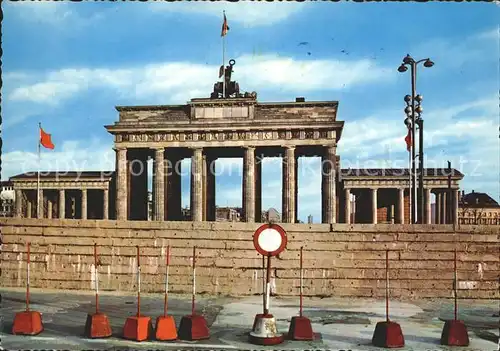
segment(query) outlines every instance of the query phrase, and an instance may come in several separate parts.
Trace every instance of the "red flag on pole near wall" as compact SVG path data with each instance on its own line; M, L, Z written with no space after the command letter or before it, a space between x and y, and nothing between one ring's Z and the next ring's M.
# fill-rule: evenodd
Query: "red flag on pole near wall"
M409 127L408 132L408 133L406 137L405 136L405 140L407 147L407 151L410 151L411 149L412 143L411 130Z
M40 125L40 144L46 148L50 149L54 149L54 146L51 140L51 134L46 133L42 128Z

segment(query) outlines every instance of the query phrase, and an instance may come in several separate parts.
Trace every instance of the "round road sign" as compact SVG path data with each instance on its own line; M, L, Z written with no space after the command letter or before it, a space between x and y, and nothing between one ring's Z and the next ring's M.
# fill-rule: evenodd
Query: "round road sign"
M287 238L286 233L282 227L278 225L274 224L264 224L255 231L253 238L253 242L256 249L259 253L265 256L275 256L282 252L285 248L287 243Z

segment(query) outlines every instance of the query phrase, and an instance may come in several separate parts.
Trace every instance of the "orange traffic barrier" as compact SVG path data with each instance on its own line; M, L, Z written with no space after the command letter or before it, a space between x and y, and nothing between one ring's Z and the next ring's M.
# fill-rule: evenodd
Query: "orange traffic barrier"
M372 339L372 343L374 346L388 348L400 348L405 346L404 336L402 330L399 324L395 322L389 320L389 260L388 258L389 250L386 250L386 321L377 323Z
M164 296L164 312L163 316L157 317L156 324L156 329L155 336L157 340L167 341L176 340L177 338L177 331L175 321L173 317L167 314L168 298L168 281L169 275L170 253L170 246L167 246L166 269L165 293Z
M149 337L150 331L152 328L151 322L151 318L146 316L141 316L140 311L140 259L139 246L137 246L137 294L138 298L137 307L137 312L136 316L128 317L125 323L123 330L123 337L130 340L141 341L147 340Z
M193 273L192 284L193 288L192 293L192 314L187 316L182 317L179 328L179 338L183 340L190 340L188 341L196 340L209 339L209 330L205 318L201 315L195 315L195 290L196 282L195 278L196 276L195 259L196 253L196 249L197 248L193 247Z
M300 249L300 299L299 316L293 316L290 325L288 335L289 339L296 340L305 340L310 341L314 340L314 334L312 328L311 321L307 317L303 316L303 246Z
M98 296L99 292L98 287L98 267L97 250L97 246L98 245L94 244L94 255L95 265L94 269L95 275L95 291L96 289L95 299L96 309L95 314L88 314L85 326L85 336L89 338L103 338L108 337L112 335L112 331L109 322L108 317L104 314L99 312L99 300Z
M30 271L30 244L31 243L27 242L27 265L26 306L26 311L16 313L13 324L12 330L12 334L17 335L17 334L24 335L36 335L40 333L44 330L41 313L36 311L30 310L29 305L30 295L29 291Z

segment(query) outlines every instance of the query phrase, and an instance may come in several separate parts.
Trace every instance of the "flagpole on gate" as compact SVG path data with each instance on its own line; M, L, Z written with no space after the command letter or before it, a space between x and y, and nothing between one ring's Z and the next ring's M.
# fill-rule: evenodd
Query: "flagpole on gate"
M223 98L225 98L225 54L225 37L226 35L224 25L225 27L226 23L225 10L223 10L224 24L223 22L222 49L222 57L223 79L222 83L223 85Z
M37 145L38 151L38 162L37 181L37 218L43 217L43 214L41 217L40 208L40 174L41 154L41 150L40 146L41 140L41 131L40 133L41 127L41 122L39 122L39 132L38 147Z

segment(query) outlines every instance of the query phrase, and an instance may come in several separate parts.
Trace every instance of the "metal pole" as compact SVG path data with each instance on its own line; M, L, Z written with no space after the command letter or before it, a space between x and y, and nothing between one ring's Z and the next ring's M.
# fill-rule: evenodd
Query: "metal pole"
M411 150L410 150L409 155L409 165L408 163L409 169L408 167L409 171L409 198L408 196L410 209L409 214L409 220L408 218L409 224L413 223L413 204L412 197L413 191L412 182L413 174L412 176L411 160L412 154ZM412 146L409 148L412 149Z
M192 291L192 314L194 317L195 313L195 287L196 283L195 276L195 269L196 271L195 265L196 247L193 247L193 271L192 286L193 284Z
M416 64L413 60L411 63L411 70L412 102L412 111L411 115L412 121L412 163L411 167L412 177L412 203L411 201L413 223L417 223L417 204L416 202L417 198L416 175L416 168L415 161L416 157L415 142L416 129L415 116L415 108L416 86Z
M458 311L457 300L457 250L455 247L454 256L454 319L457 320Z
M266 286L266 301L265 305L264 314L265 315L269 314L269 309L270 289L270 285L271 265L271 255L268 255L267 260L267 267Z
M137 317L140 317L140 276L140 259L139 246L136 246L137 252L137 280L138 288L137 292L138 296L137 313Z
M26 300L26 311L29 311L29 301L30 293L29 295L30 275L30 244L31 243L27 242L27 281Z
M96 314L100 313L99 312L99 308L98 291L98 270L97 265L98 267L97 252L97 246L95 242L94 247L94 251L95 269L95 284L96 294L95 298L96 306Z
M444 224L450 223L451 214L450 205L452 200L451 197L451 163L452 162L448 161L448 192L447 190L448 195L446 197L446 202L444 203L445 207L444 211L442 211L446 213L446 221Z
M424 160L423 141L424 137L423 132L424 122L422 118L419 118L419 188L418 186L419 194L419 200L420 198L419 207L419 223L425 223L424 216L425 218L425 210L424 187Z
M167 316L168 295L168 284L169 274L170 254L170 247L168 244L167 249L166 268L166 276L165 287L164 306L164 316Z
M300 250L300 307L299 314L301 318L303 315L303 247L301 247Z
M262 255L262 274L263 274L262 278L262 283L263 301L263 314L265 314L266 298L266 272L265 261L265 257L266 256Z
M389 250L386 250L386 321L389 322L389 261L388 256Z

